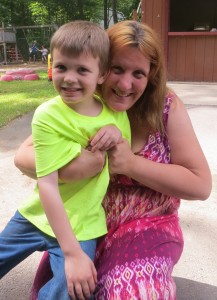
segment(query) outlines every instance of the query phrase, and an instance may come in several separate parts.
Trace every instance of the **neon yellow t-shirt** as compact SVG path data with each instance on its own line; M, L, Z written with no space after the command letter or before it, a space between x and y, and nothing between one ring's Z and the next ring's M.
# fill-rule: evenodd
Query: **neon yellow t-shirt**
M99 97L95 96L97 100L101 101L103 107L101 113L97 116L93 117L81 115L69 108L59 96L40 105L35 112L32 123L32 131L35 150L37 176L40 177L47 175L59 169L68 163L73 159L80 155L81 149L87 147L90 138L102 127L106 125L115 125L121 130L122 136L130 142L130 127L126 112L115 112L108 108ZM105 165L101 173L93 177L83 180L71 183L59 183L59 189L61 197L73 230L76 236L79 241L92 239L103 235L107 232L105 214L101 204L107 189L109 181L108 162L107 158ZM19 209L20 213L40 230L51 236L55 236L49 224L46 216L40 201L38 187L36 186L33 193Z

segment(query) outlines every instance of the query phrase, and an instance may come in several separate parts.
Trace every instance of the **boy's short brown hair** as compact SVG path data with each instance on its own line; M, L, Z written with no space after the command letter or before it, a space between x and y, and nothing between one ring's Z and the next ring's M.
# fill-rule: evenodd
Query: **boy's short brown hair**
M91 54L94 58L99 57L99 68L102 73L106 72L108 68L109 50L109 39L107 34L98 24L88 21L78 21L70 22L63 25L55 32L51 40L50 49L52 57L53 49L58 49L62 53L66 55L73 55L78 56L82 53Z

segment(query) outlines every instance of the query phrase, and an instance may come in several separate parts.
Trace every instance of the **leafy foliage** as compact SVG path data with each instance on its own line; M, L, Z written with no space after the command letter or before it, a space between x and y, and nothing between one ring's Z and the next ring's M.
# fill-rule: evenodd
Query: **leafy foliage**
M130 18L133 9L137 8L139 0L126 0L122 1L114 0L69 0L40 0L36 1L32 0L21 0L17 1L13 0L1 0L0 21L0 25L3 21L5 27L12 26L23 26L34 25L55 24L59 26L71 20L82 19L91 20L97 22L103 19L104 6L106 5L108 9L113 9L112 8L123 14L125 18ZM115 10L114 15L118 15Z

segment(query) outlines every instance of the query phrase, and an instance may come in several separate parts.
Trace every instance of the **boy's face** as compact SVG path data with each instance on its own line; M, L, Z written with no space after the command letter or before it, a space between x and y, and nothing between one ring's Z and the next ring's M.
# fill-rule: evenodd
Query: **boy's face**
M99 59L94 57L90 54L85 54L83 53L78 56L74 56L72 55L68 56L63 54L58 50L54 48L52 58L52 77L54 86L56 90L62 98L63 102L76 111L81 112L89 109L95 101L93 97L97 84L101 84L104 80L103 76L100 74L99 65Z

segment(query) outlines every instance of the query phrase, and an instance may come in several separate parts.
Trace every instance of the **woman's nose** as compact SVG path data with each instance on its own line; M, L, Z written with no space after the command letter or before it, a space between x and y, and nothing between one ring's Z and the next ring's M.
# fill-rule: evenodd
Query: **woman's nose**
M119 78L118 83L117 85L119 89L123 91L128 90L130 90L132 87L132 79L130 75L131 74L128 74L124 73L126 74L121 74Z

